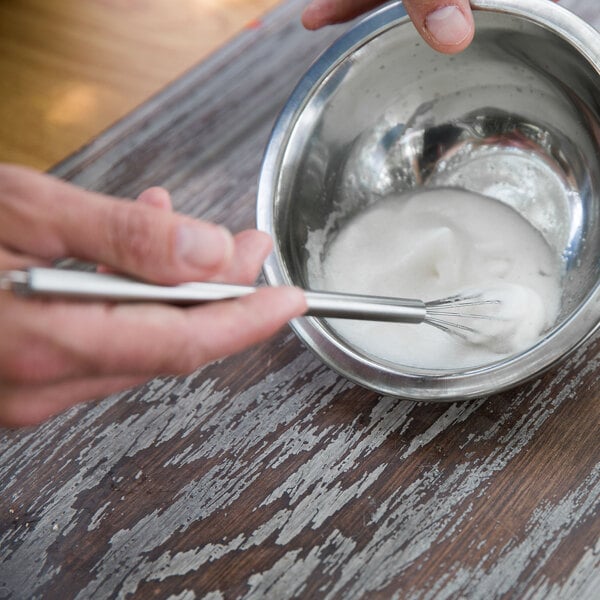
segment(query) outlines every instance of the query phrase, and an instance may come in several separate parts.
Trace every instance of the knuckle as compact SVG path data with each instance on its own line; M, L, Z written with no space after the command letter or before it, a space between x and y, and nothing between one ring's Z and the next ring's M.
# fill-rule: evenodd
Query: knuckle
M187 323L182 323L182 327L173 331L178 331L176 338L176 351L165 355L166 362L165 366L169 372L178 375L186 375L191 373L210 361L209 354L206 347L206 340L201 334L199 335Z
M148 263L150 257L155 246L154 235L152 220L148 212L133 205L129 206L116 205L112 207L108 221L109 225L108 238L117 260L126 265L130 265L135 268Z
M174 352L163 353L158 361L159 365L158 370L164 374L185 375L192 373L203 363L194 344L188 339L181 338L178 343L173 345Z
M199 368L203 364L203 360L198 354L198 350L191 345L193 344L185 344L179 356L178 362L175 366L175 370L178 374L185 375L193 372Z
M25 195L25 180L23 170L19 167L11 165L0 165L0 203L4 206L10 206L18 203Z
M56 198L60 185L51 177L29 168L15 165L0 165L0 208L3 218L0 222L2 232L2 241L8 246L19 252L47 259L62 256L66 252L61 237L56 236L51 217L56 211ZM22 234L26 231L27 235Z
M27 200L27 202L39 202L45 197L43 182L49 178L32 169L20 165L6 164L0 164L0 201L4 204L10 204L19 202L23 200Z
M66 371L67 363L66 357L59 344L53 341L54 337L52 327L46 320L44 308L48 308L45 303L28 300L9 298L0 298L0 330L4 333L0 338L0 382L19 385L33 385L45 382L51 378L60 377ZM60 328L60 320L53 314L52 323Z

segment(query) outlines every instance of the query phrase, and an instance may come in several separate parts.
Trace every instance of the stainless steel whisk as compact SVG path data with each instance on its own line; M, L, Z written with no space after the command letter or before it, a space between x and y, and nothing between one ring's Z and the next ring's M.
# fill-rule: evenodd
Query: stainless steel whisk
M52 268L35 267L24 270L15 270L0 272L0 289L9 290L19 295L68 298L80 300L122 302L156 302L180 305L190 305L242 297L254 293L258 287L202 282L186 283L174 286L165 286L146 283L117 275ZM498 300L484 298L480 294L458 295L438 300L425 302L421 300L305 290L305 295L308 307L307 316L418 324L424 323L461 338L478 332L472 327L454 319L494 319L494 316L471 312L472 308L493 304L500 304Z

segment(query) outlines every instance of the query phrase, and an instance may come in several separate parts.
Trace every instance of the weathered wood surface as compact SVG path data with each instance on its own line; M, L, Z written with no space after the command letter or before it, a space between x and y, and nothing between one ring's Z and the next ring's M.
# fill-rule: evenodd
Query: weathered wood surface
M598 382L600 377L600 344L593 340L556 370L511 392L473 402L444 405L423 404L377 396L342 380L307 352L287 330L269 343L180 379L159 379L144 387L73 410L33 430L0 433L0 598L278 598L598 598L600 587L600 470ZM95 189L131 197L150 184L163 184L173 191L178 209L241 229L252 224L259 160L275 115L308 62L339 32L305 33L297 25L303 1L291 0L268 18L261 29L247 33L55 170L58 174ZM600 24L595 0L572 0L568 4Z

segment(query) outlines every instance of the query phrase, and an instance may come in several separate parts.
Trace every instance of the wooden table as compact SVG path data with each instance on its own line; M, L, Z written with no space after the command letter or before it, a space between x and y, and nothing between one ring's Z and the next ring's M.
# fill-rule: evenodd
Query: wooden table
M594 339L556 370L511 392L472 402L435 405L381 397L346 382L308 353L288 330L268 343L184 378L155 380L141 388L75 409L33 430L0 433L0 598L222 598L598 598L600 591L600 404L598 400L600 345ZM310 60L340 32L336 29L308 35L298 24L302 0L290 0L254 30L249 31L54 170L57 174L91 188L131 197L153 183L172 189L179 210L225 223L235 230L252 225L259 163L275 115ZM594 0L572 0L569 4L598 25L600 20Z
M1 0L0 5L0 162L16 162L45 170L72 153L175 79L247 26L251 28L259 17L277 4L277 0L53 0Z

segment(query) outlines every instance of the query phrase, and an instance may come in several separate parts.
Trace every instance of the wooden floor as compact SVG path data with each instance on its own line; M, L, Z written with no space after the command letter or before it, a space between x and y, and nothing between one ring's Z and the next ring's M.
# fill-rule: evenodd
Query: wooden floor
M1 0L0 5L0 161L10 161L46 169L71 153L214 50L277 4L276 0Z

